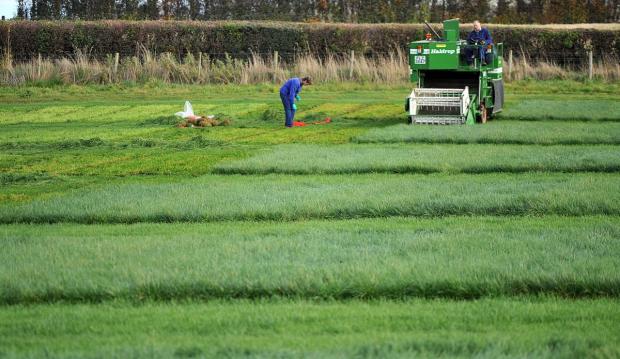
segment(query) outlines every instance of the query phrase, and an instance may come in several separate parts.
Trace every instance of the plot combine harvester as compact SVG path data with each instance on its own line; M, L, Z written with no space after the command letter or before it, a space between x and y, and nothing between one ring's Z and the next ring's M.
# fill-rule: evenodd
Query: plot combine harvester
M468 44L466 40L459 40L459 19L443 21L443 34L441 38L430 25L426 24L432 34L426 35L426 40L411 42L409 60L410 68L410 79L416 86L406 101L405 110L409 113L409 124L474 124L475 122L486 123L487 119L502 110L504 99L502 68L503 44L490 45L484 44ZM468 49L475 55L472 65L468 64L466 56ZM480 48L484 49L487 65L482 64L479 54Z

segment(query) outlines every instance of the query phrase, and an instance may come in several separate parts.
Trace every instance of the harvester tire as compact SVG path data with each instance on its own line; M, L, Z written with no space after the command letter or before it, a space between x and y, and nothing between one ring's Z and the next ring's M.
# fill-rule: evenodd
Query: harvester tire
M487 122L487 108L483 105L485 104L481 104L479 109L478 122L484 124Z

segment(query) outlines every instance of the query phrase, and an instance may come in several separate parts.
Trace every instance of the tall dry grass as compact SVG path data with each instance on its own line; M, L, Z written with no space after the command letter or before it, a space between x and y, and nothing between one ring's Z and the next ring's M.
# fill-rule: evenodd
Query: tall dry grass
M288 63L254 54L247 60L235 59L229 56L219 59L210 58L204 54L189 54L181 60L170 53L155 54L143 47L139 55L121 59L116 64L116 60L112 55L101 61L91 56L88 51L78 50L70 57L59 59L45 59L40 57L14 64L10 53L4 53L0 65L0 85L9 86L31 84L110 84L126 82L133 83L144 83L154 81L166 83L193 84L250 84L274 82L279 83L294 75L312 76L317 83L336 82L352 82L382 84L407 84L409 71L407 53L398 51L384 57L370 58L360 56L352 58L333 55L322 58L311 55L303 55ZM515 60L510 72L506 63L504 68L506 80L538 79L537 80L560 79L587 80L587 69L570 69L551 62L539 62L532 64L526 57ZM605 81L620 81L620 66L617 60L608 59L596 63L594 67L594 78Z
M585 80L589 77L587 65L580 67L572 67L562 66L552 61L539 61L534 63L525 56L513 62L513 66L509 70L506 60L504 68L504 78L509 81L514 80L532 79L541 80L559 79L564 80ZM620 65L617 59L611 58L607 58L593 62L593 78L609 82L620 81Z

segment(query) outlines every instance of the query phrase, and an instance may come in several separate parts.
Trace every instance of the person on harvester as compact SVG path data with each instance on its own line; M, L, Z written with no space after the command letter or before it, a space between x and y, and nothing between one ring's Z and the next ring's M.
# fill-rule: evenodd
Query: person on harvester
M286 81L280 89L280 96L282 103L284 107L285 115L285 127L293 127L294 123L294 118L297 107L295 103L296 100L299 101L301 100L299 94L302 89L303 85L310 85L313 83L309 77L304 77L302 78L292 78Z
M479 61L483 66L492 61L491 60L491 52L489 46L492 48L493 42L491 35L487 28L482 28L481 24L477 19L473 24L474 30L467 36L467 43L471 45L479 45L475 48L473 47L466 47L466 58L468 65L472 65L475 52L478 54Z

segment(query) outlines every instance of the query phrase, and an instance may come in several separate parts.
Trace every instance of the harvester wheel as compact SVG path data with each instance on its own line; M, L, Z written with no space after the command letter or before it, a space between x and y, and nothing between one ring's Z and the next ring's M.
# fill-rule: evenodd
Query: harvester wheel
M481 104L479 109L478 122L485 124L487 121L487 110L483 103Z

